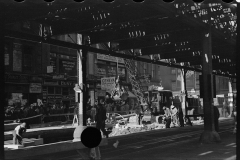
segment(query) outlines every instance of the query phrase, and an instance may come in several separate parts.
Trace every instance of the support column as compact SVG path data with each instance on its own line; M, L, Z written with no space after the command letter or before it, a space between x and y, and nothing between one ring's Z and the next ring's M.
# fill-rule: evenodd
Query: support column
M186 76L187 70L185 69L183 69L183 74L184 86L185 100L185 115L188 115L188 104L189 106L188 101L188 95L186 83Z
M213 98L213 87L212 68L212 38L211 25L209 25L209 27L203 34L203 44L202 63L202 72L203 82L201 87L203 87L203 98L204 118L204 131L201 135L200 138L200 142L203 143L207 143L220 142L221 140L219 135L215 130L214 121L214 117Z
M182 96L182 100L181 104L184 116L186 115L186 105L185 100L186 96L184 94L180 95ZM182 70L183 70L182 68L180 74L181 72L181 77L180 75L181 79L181 93L184 93L185 88L184 85L185 87L184 80L184 75Z
M233 98L232 85L230 77L229 79L228 85L229 87L228 99L229 109L229 113L230 111L229 116L230 117L231 117L233 108Z
M5 46L4 39L5 41L4 34L4 30L5 26L4 21L5 23L5 17L6 17L4 13L5 7L5 5L3 4L1 4L0 9L0 22L1 20L0 27L0 42L1 40L0 47L1 54L0 58L1 62L0 63L0 73L1 77L0 84L0 88L2 88L0 99L2 103L3 106L1 107L0 114L1 120L0 129L3 131L4 131L4 112L5 114L4 108L7 104L6 103L6 96L4 92L5 82L4 83L5 69L5 62L4 51L5 53L4 44ZM0 148L0 159L4 159L4 141L1 141ZM5 132L1 132L1 139L5 140L4 139L4 133Z
M87 114L87 108L88 96L89 92L88 94L87 76L87 57L88 51L87 49L83 49L82 52L82 82L84 87L83 88L83 102L82 100L83 108L82 106L83 115L82 117L83 121L82 125L85 126L86 126L87 117L86 112Z
M79 49L77 52L77 71L78 81L78 85L80 89L80 103L77 103L78 107L78 125L75 130L73 135L74 139L73 141L80 141L81 134L82 132L86 127L86 111L87 97L87 93L86 74L86 66L87 50L85 49ZM83 39L82 35L78 34L77 35L77 44L82 45Z

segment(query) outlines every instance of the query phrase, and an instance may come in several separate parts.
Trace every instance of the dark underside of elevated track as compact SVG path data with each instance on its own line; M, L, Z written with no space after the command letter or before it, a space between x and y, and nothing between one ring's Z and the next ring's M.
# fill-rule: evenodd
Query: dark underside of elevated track
M56 0L52 3L47 3L43 1L35 2L28 0L22 3L10 2L1 2L2 10L4 14L5 29L4 33L6 37L11 37L29 40L78 49L86 48L91 52L104 54L151 63L167 66L192 70L201 72L202 66L203 44L203 38L206 33L207 28L211 25L212 35L212 66L213 74L231 77L236 77L236 24L236 7L231 4L222 3L222 0L217 3L195 4L191 1L175 1L172 3L167 3L157 0L146 0L142 3L136 3L131 0L116 0L112 3L106 3L101 0L87 0L81 3L76 3L73 1ZM15 32L11 25L25 21L32 21L42 25L45 31L43 35L31 35ZM69 34L71 33L78 33L83 35L86 43L82 46L71 43L51 39L51 37L57 35ZM92 44L105 43L110 43L108 50L102 50L91 47Z

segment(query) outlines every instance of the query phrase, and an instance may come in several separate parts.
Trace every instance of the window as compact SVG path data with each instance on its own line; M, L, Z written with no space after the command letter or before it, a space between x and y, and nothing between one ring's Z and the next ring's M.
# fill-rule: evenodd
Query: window
M171 69L171 74L175 75L176 73L176 69L174 68Z
M69 95L69 88L62 88L62 95Z
M29 46L24 46L23 49L23 70L26 71L31 71L32 69L32 57L33 47Z
M62 92L60 91L62 91L60 87L56 87L55 90L55 94L62 94Z
M146 63L144 63L143 67L144 65L144 71L143 69L144 73L143 73L145 76L146 72Z
M153 63L152 65L152 78L156 77L155 76L155 67Z
M48 87L48 94L54 94L54 87Z
M70 88L69 90L69 94L72 95L74 95L75 94L75 90L74 92L73 88Z

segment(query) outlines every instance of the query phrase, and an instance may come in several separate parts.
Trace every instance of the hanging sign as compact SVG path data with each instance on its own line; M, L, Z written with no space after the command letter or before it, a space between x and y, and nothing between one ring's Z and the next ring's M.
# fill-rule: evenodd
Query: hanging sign
M103 90L110 91L111 92L115 87L115 77L109 77L105 78L101 78L101 89Z

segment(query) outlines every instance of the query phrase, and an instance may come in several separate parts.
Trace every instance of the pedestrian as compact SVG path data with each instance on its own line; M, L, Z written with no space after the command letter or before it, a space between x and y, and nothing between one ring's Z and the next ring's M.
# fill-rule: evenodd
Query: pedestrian
M235 125L234 123L234 128L233 133L236 134L237 130L237 109L235 104L233 108L234 121Z
M23 133L25 133L27 129L26 128L26 124L24 121L23 123L17 126L13 131L13 145L19 144L22 145Z
M178 110L173 104L173 102L171 106L170 105L171 111L170 109L171 114L171 118L174 126L179 125L178 118Z
M217 106L214 105L213 108L214 106L214 121L215 131L218 132L219 132L219 126L218 121L220 114Z
M74 110L74 116L72 126L77 125L78 125L79 121L78 123L78 115L79 113L78 112L79 110L77 105ZM76 120L76 124L75 122Z
M171 113L169 109L170 108L168 108L165 106L163 106L164 114L165 112L164 116L165 126L166 128L170 128L171 120Z
M105 120L107 119L106 114L106 108L104 106L103 101L100 100L100 104L99 102L96 115L96 128L102 131L103 133L106 137L107 138L108 138L108 134L106 130L105 129Z
M183 116L184 118L182 108L180 105L178 111L179 113L179 119L180 127L184 127L184 121Z

